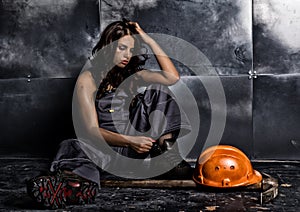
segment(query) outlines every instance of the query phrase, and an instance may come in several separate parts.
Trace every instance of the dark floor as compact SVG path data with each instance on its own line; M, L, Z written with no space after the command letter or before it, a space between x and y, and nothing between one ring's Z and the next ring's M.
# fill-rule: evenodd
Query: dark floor
M196 189L153 189L131 188L102 188L96 200L96 204L81 206L76 206L68 207L63 211L198 211L293 211L300 211L300 162L271 162L265 162L263 163L253 163L254 168L262 172L268 173L279 181L279 193L277 197L270 202L262 205L259 202L260 192L247 192L243 191L229 192L207 192ZM13 210L14 211L24 211L39 210L26 194L25 185L26 180L38 174L42 171L47 170L49 161L47 159L2 157L0 160L0 209L3 211Z

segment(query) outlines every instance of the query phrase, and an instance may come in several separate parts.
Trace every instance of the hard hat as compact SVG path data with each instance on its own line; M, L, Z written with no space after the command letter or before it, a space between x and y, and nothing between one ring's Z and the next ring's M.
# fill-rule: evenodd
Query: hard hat
M262 180L262 175L257 171L253 169L250 161L246 155L241 151L233 146L225 145L219 145L210 147L203 152L198 159L194 172L193 176L193 180L198 184L208 186L221 188L228 187L228 188L232 187L245 186L257 183Z

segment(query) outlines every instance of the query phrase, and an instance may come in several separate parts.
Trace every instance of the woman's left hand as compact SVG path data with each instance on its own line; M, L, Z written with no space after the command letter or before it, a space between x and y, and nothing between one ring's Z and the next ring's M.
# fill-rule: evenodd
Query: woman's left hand
M130 25L134 26L136 30L140 33L141 31L141 33L145 33L141 28L139 24L136 22L129 22Z
M153 41L153 39L148 35L147 35L137 22L129 22L130 25L134 26L139 35L141 36L144 42L148 44L148 43Z
M140 26L137 22L129 22L130 26L131 24L139 34L143 40L152 50L152 51L156 58L158 63L159 64L162 71L163 72L153 72L144 70L144 71L139 72L139 75L144 81L154 83L159 83L165 85L171 85L175 83L179 80L180 77L178 72L176 68L173 63L167 55L155 41L155 40L151 38L148 34L143 31Z

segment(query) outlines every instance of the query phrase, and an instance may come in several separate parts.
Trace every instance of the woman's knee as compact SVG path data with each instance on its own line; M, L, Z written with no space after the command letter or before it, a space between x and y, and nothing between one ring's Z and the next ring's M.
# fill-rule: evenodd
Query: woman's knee
M151 84L151 85L147 87L144 93L144 102L147 104L155 104L160 102L169 100L174 98L170 90L167 86L160 84Z

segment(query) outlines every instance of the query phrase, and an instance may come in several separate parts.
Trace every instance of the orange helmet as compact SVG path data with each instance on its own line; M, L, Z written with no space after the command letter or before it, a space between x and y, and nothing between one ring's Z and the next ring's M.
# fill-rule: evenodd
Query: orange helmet
M262 175L257 171L253 169L250 161L246 155L238 149L234 147L226 145L219 145L210 147L203 152L198 159L193 176L193 180L198 184L207 186L218 187L218 188L229 187L245 186L257 183L262 180Z

